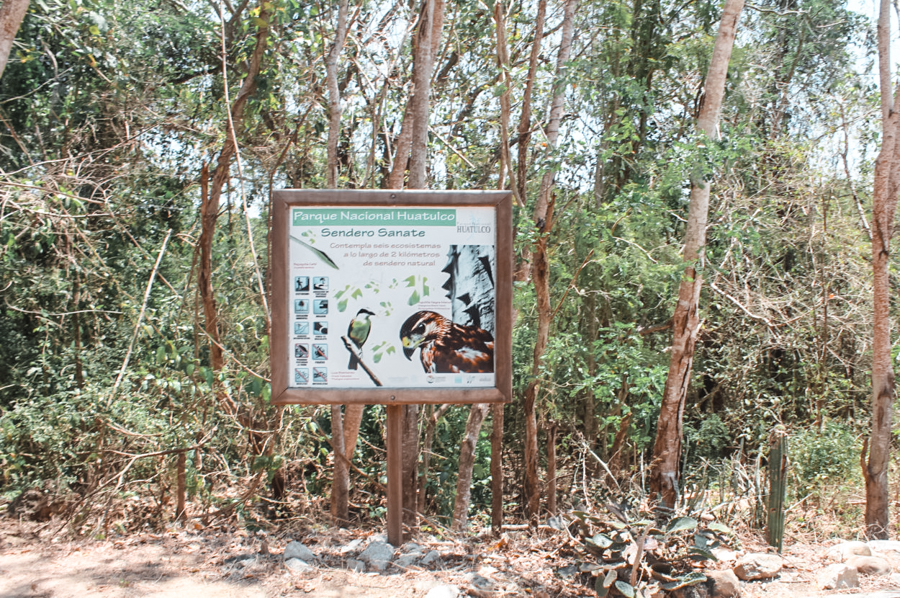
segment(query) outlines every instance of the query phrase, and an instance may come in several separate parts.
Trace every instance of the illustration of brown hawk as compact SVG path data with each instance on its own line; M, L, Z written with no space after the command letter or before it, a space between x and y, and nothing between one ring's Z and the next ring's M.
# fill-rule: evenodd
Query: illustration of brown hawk
M400 336L405 356L410 360L416 349L421 349L420 357L423 368L428 373L492 373L494 369L494 339L490 333L480 328L455 324L449 319L435 312L429 311L419 311L408 318L401 327Z

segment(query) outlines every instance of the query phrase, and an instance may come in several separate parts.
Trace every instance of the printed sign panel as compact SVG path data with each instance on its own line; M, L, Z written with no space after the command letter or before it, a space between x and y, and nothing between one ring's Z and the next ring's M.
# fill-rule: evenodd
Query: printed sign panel
M313 376L296 375L289 387L372 388L378 382L390 388L441 387L494 387L494 363L496 252L496 209L491 206L442 207L389 207L364 205L337 207L290 207L290 299L294 309L288 327L295 350L288 358L288 367L300 371L313 370Z
M273 301L273 397L276 402L363 402L361 393L325 400L321 390L424 389L469 391L457 402L508 400L510 383L511 243L511 202L506 193L447 193L443 203L440 193L330 192L277 191L273 249L282 259L273 259L273 292L282 295ZM430 400L411 401L416 395L406 394L401 402L426 402ZM433 400L452 401L445 392ZM501 388L501 393L476 392ZM340 200L328 206L324 198ZM365 402L388 402L376 398Z

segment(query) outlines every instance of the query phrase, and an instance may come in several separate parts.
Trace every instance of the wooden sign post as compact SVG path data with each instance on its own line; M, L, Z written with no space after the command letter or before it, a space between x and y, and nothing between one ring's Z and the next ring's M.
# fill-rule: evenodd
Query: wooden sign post
M402 404L446 403L463 404L511 401L512 287L512 205L510 192L478 192L283 190L274 192L271 266L273 323L270 338L273 404L383 404L387 406L387 477L388 541L398 547L402 540Z

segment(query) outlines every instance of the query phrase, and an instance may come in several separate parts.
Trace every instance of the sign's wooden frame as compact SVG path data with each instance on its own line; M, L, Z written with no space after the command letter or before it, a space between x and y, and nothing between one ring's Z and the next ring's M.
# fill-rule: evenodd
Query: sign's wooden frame
M277 190L273 194L270 306L272 310L272 328L270 335L272 404L378 404L393 405L439 403L464 404L510 402L512 397L512 293L513 259L512 196L509 191L433 191L297 190ZM340 207L360 205L394 207L430 207L493 206L496 211L496 309L494 354L495 358L495 386L488 388L383 388L351 389L311 388L307 389L289 388L289 370L288 363L289 337L287 325L289 321L289 242L290 210L294 207Z

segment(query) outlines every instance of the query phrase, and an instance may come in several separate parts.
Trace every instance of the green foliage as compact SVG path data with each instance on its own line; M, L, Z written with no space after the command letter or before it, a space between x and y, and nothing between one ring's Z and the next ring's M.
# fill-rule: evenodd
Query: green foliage
M827 421L822 432L814 429L803 429L795 430L790 434L789 463L789 471L793 476L798 489L804 489L815 485L839 483L854 474L858 474L860 445L858 435L847 425L839 422Z

